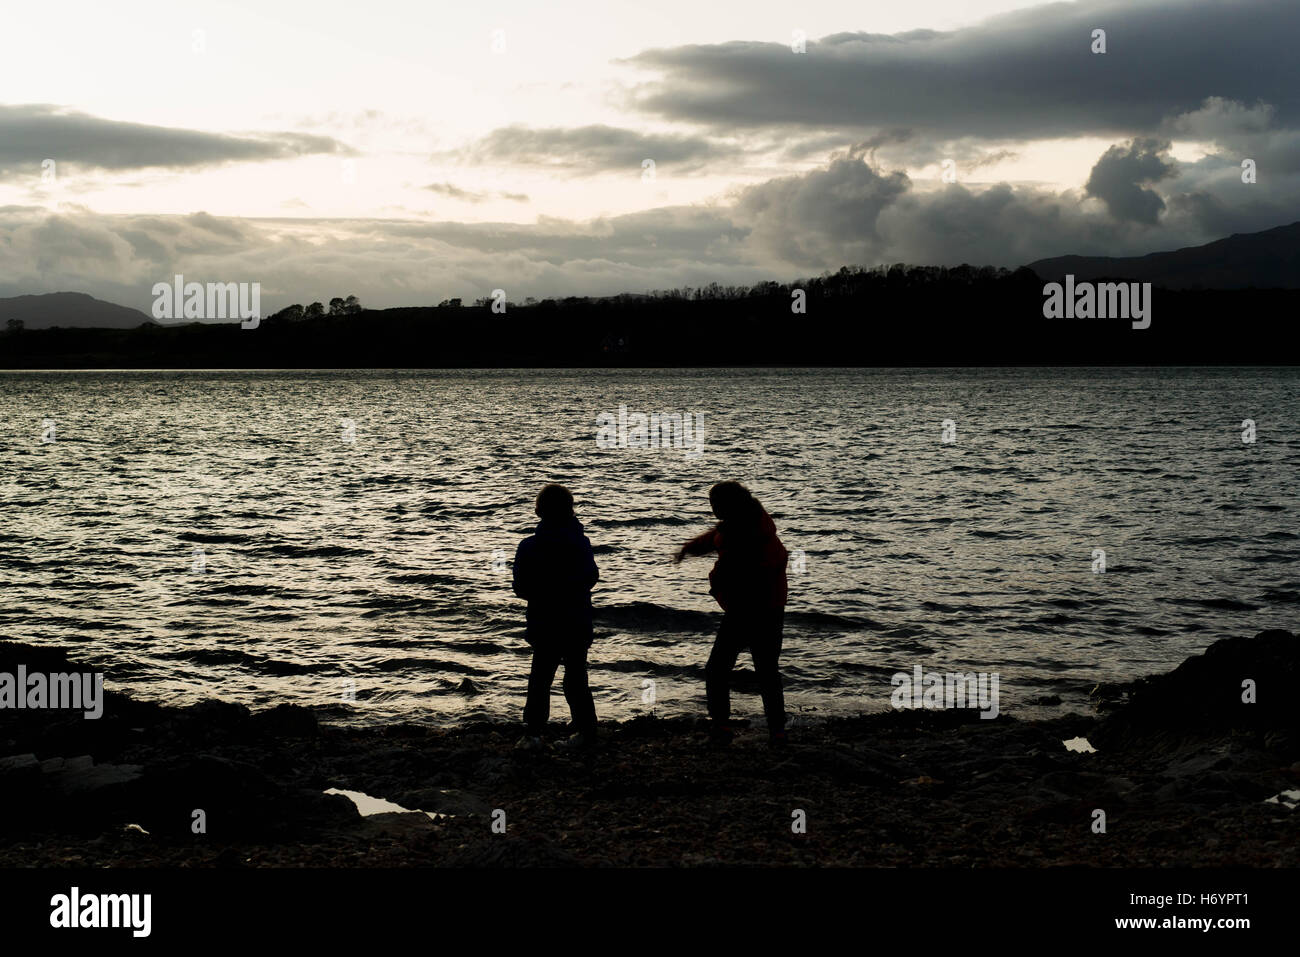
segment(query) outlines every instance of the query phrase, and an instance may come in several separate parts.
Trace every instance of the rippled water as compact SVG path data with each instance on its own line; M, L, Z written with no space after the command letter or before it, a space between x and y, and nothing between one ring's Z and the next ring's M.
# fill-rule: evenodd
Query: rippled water
M1079 707L1091 683L1165 670L1221 637L1297 625L1295 481L1300 461L1296 370L1056 370L276 372L0 373L0 575L4 637L65 646L107 670L108 686L179 704L214 695L260 708L285 701L325 706L332 721L448 721L518 716L528 666L521 611L501 560L532 527L531 498L547 480L571 485L601 566L592 677L601 716L620 719L648 711L642 682L654 679L658 714L703 712L702 668L717 621L704 558L673 566L670 551L708 524L707 486L725 477L745 480L773 513L788 549L803 551L804 571L792 575L783 664L791 712L870 711L888 707L893 672L914 668L998 672L1003 710L1034 714L1033 698L1054 694ZM627 411L697 413L704 430L702 451L597 447L596 416ZM736 694L741 711L759 713L756 696ZM1242 442L1242 421L1256 420L1258 440ZM955 442L942 442L943 419L956 425ZM1105 549L1105 572L1093 572L1096 548ZM553 717L567 716L557 685Z

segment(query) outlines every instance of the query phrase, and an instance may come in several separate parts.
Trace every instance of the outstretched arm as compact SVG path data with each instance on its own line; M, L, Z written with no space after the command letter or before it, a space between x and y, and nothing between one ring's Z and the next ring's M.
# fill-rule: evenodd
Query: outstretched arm
M709 530L684 544L674 555L674 562L679 562L688 556L697 556L709 554L715 550L716 527Z

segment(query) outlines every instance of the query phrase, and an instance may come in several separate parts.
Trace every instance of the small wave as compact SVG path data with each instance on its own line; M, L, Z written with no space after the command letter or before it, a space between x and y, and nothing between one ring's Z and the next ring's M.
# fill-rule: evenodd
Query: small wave
M453 506L437 504L431 504L423 506L418 509L420 513L431 517L446 518L474 518L492 514L499 511L513 503L495 503L482 506Z
M860 675L891 676L898 672L898 668L870 662L848 660L836 663L835 668L842 673ZM898 649L890 649L893 651Z
M1265 564L1291 562L1296 560L1295 553L1271 552L1249 556L1246 560L1256 564Z
M444 603L432 599L410 596L390 596L380 595L358 602L361 606L370 608L370 611L362 613L362 617L370 618L397 611L437 610L442 611L447 610Z
M311 546L288 544L271 545L267 550L273 554L288 557L298 558L319 557L364 556L372 554L370 550L334 545Z
M639 517L623 519L594 519L588 523L591 527L600 528L635 527L676 526L699 525L703 528L708 524L696 518L686 518L668 515L670 516L644 517Z
M443 640L436 643L437 647L460 653L478 655L504 654L511 651L510 647L488 640Z
M198 664L213 665L233 664L271 675L280 676L311 673L325 670L329 670L329 666L299 663L260 657L233 649L191 649L161 654L160 657L175 660L190 661Z
M787 631L791 625L817 630L863 630L884 631L884 625L865 616L848 616L831 613L807 611L787 612L785 618Z
M476 667L444 659L422 658L392 658L380 661L369 666L375 670L386 672L413 670L425 672L447 672L461 675L486 677L488 673Z
M464 580L456 576L433 573L425 573L421 574L409 574L389 576L386 581L396 584L441 585L461 584Z
M1223 598L1163 598L1162 600L1172 604L1236 611L1253 611L1258 610L1258 606L1236 599Z
M676 665L639 659L624 659L610 662L598 661L592 665L595 670L625 674L641 674L662 677L689 678L693 679L699 677L703 671L703 658L698 665Z
M176 536L179 540L197 542L208 544L244 544L258 540L253 536L234 533L229 534L185 531L180 533Z
M634 602L621 605L605 605L594 609L594 622L620 630L641 631L697 631L715 629L719 616L712 613L670 608L650 602Z
M957 606L949 605L942 603L928 600L921 603L920 607L926 610L937 611L943 613L954 613L964 610Z
M210 587L204 590L210 594L222 594L238 596L255 596L278 595L282 590L275 586L246 583L239 583Z

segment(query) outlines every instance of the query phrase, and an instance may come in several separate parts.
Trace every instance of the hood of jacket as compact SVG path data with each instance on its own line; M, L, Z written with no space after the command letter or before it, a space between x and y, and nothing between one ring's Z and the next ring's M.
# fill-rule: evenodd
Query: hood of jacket
M561 519L544 519L538 522L533 533L540 539L553 541L557 540L582 541L585 531L581 522L574 516Z

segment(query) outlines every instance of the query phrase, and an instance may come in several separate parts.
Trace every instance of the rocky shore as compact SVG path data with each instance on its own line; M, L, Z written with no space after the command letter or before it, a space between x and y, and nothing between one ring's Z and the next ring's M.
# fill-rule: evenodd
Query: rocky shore
M983 721L974 710L902 711L795 726L787 749L769 750L764 732L742 730L729 749L710 748L703 728L689 721L645 718L605 726L600 747L588 752L514 750L518 729L501 723L442 728L403 725L377 730L321 726L311 710L286 705L259 712L216 700L177 710L105 691L103 717L92 721L70 711L0 709L0 867L597 866L1149 867L1154 866L1300 866L1295 790L1300 790L1300 639L1285 631L1218 641L1171 673L1094 691L1097 713L1030 722L1004 715ZM60 650L0 642L0 673L88 671ZM409 810L361 815L353 801L328 789L362 792ZM1064 741L1085 737L1095 752L1067 750ZM1254 703L1243 702L1243 682L1254 682Z

